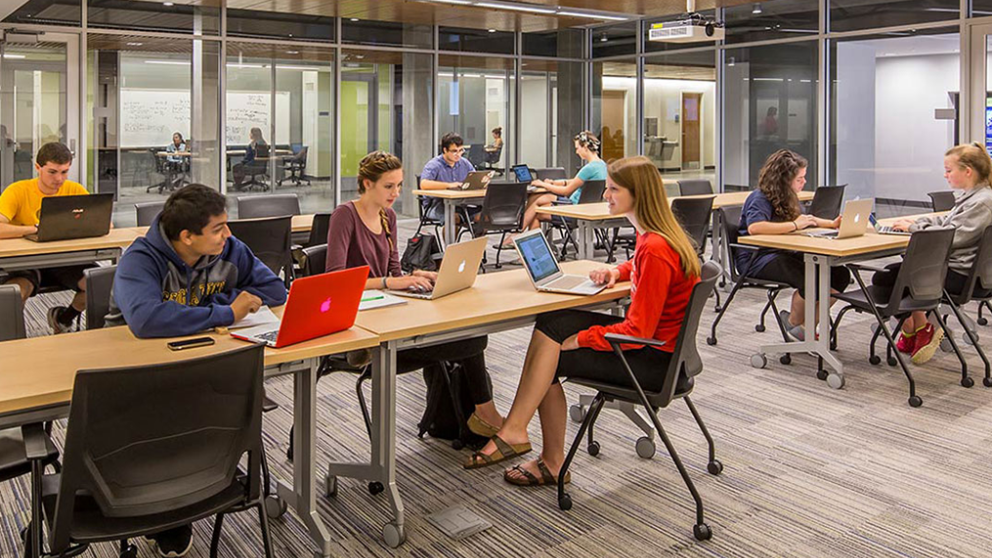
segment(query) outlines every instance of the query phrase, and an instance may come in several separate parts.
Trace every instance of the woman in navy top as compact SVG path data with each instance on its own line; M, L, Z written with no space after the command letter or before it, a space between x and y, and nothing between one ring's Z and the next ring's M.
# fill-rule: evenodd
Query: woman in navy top
M742 236L753 234L788 234L811 227L838 228L842 219L826 220L802 213L797 195L805 186L808 163L802 156L787 149L782 149L771 155L766 161L759 174L758 188L749 195L743 207L738 233ZM738 250L735 255L735 263L739 272L753 278L787 284L797 289L792 298L790 312L783 311L781 317L792 335L800 340L804 339L804 288L805 266L803 257L800 253L767 249L761 249L757 253L747 250ZM851 281L850 273L846 267L831 267L831 292L842 292Z

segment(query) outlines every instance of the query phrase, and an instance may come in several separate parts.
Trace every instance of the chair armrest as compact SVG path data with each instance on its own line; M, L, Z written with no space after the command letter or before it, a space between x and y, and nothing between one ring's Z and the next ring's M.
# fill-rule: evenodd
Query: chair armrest
M27 459L32 461L45 459L49 456L48 447L48 437L41 422L22 426L22 435Z
M727 243L730 248L747 250L756 252L762 248L758 246L747 245L736 243Z
M556 198L552 203L552 205L558 206L569 205L573 205L571 201L564 201L566 200Z
M886 270L884 267L880 267L858 263L850 263L845 266L854 271L886 272Z
M629 344L646 345L654 347L660 347L666 344L666 342L654 339L641 338L610 333L605 335L605 339L613 346L616 347L621 344Z

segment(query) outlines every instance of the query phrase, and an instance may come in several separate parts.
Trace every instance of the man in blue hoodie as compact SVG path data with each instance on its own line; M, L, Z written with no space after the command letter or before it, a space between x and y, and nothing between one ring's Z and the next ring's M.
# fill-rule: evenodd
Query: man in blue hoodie
M191 184L172 193L145 236L136 240L121 257L115 275L106 326L127 325L137 337L172 337L192 334L218 326L228 326L259 309L261 305L276 306L286 303L287 293L284 283L239 240L232 236L227 226L226 200L223 195L203 185ZM192 531L189 525L154 535L161 557L183 557L192 546Z

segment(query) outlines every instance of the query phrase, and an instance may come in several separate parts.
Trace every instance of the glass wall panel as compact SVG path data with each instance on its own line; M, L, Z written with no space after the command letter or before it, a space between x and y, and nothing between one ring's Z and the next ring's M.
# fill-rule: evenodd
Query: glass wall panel
M636 53L637 47L637 23L633 21L606 27L598 27L593 30L592 41L592 58L598 58L623 55L632 55Z
M228 192L240 194L291 192L298 194L304 212L327 211L334 207L333 168L333 52L327 49L228 43L226 117L225 125Z
M522 33L522 54L535 56L582 58L585 41L585 32L581 29L561 29L557 30L535 33Z
M645 61L644 100L644 155L650 158L667 178L705 178L715 183L716 147L716 52L716 50L648 57Z
M983 17L992 16L992 0L971 0L971 17Z
M89 27L158 31L189 32L198 34L215 35L220 32L220 0L206 0L195 3L187 3L175 2L166 4L157 0L88 0L87 14Z
M794 38L801 35L817 34L819 29L819 15L818 2L811 2L807 0L774 0L768 1L748 3L725 8L725 17L727 43L733 43Z
M2 22L9 23L14 23L44 25L66 25L79 26L81 22L81 0L28 0L20 1L22 5L5 17ZM6 13L10 10L0 10L0 13Z
M501 54L515 54L515 33L493 29L464 29L440 27L438 34L439 50L467 52L479 52Z
M759 171L767 157L777 150L783 148L791 149L809 160L807 189L815 188L817 180L817 111L816 98L818 49L815 41L728 49L724 53L726 119L724 123L723 148L724 166L722 174L725 185L749 187L756 185Z
M617 159L638 154L637 121L637 76L636 63L632 61L621 61L599 62L593 64L593 85L592 96L593 112L592 132L598 134L602 142L601 157L607 162ZM576 130L573 135L581 130Z
M336 27L333 15L334 4L313 2L312 5L299 3L293 11L269 11L265 10L227 9L227 36L247 37L279 38L328 42L334 41Z
M955 20L960 16L959 0L906 0L882 2L867 2L863 0L829 0L829 30L835 32L877 28L941 21Z
M347 43L373 45L381 45L417 48L433 48L433 27L428 24L410 24L399 22L371 21L344 17L342 21L342 42Z
M576 62L563 62L539 60L524 60L522 64L521 87L520 138L520 162L533 168L552 167L564 167L570 174L576 170L580 161L575 157L572 139L582 126L585 105L582 97L583 64Z
M959 88L959 34L945 33L906 37L874 36L852 40L830 41L831 123L829 181L838 184L847 184L847 197L875 197L880 210L891 215L908 201L926 203L929 199L926 193L946 188L943 172L943 153L956 143L957 120L934 113L940 109L952 109L957 105Z
M683 11L679 10L664 17L647 21L644 28L644 52L648 53L687 49L688 48L697 48L709 46L713 46L714 41L700 42L685 42L653 41L649 40L651 26L658 23L665 23L678 20L684 15ZM704 10L699 12L705 17L711 19L715 17L715 10Z
M433 126L432 82L433 70L433 55L427 54L344 50L342 54L341 81L341 201L348 201L358 196L357 177L360 160L369 152L379 150L391 152L403 160L405 169L404 188L393 208L399 214L417 215L416 199L412 192L416 187L416 176L435 153L431 137Z
M516 139L511 125L515 107L515 75L513 69L513 61L509 59L441 56L438 72L439 137L450 131L459 132L465 143L465 157L478 169L491 167L503 170L515 163L512 159L513 143ZM494 149L495 137L493 130L501 127L504 144L502 149Z

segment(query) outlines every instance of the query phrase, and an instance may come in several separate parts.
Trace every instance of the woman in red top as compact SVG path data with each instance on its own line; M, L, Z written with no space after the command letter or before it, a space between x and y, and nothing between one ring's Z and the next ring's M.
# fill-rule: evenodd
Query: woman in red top
M567 310L539 316L533 333L516 396L509 414L496 435L465 464L466 468L482 467L530 451L527 428L535 412L540 411L544 448L539 458L505 471L504 478L510 483L524 485L555 483L564 458L567 406L559 378L579 377L626 384L629 379L604 336L609 333L661 340L668 344L659 348L636 345L624 346L625 357L644 390L657 392L661 387L693 287L699 280L700 264L694 247L671 211L661 177L653 163L644 156L620 159L609 166L605 197L611 215L625 215L638 232L634 259L614 268L603 268L589 273L592 280L611 287L618 281L631 281L631 303L625 318L585 311Z

